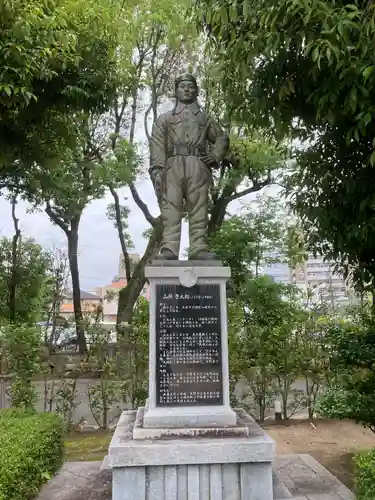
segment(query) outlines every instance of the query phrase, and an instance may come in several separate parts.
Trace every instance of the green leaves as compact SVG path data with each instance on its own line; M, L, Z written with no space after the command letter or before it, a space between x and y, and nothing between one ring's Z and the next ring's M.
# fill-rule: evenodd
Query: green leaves
M36 388L32 382L32 377L38 372L40 367L41 341L41 334L38 327L20 323L16 324L5 324L1 326L0 339L5 349L5 353L9 372L13 374L10 390L11 406L17 408L22 408L31 411L35 411L35 407L37 400Z
M331 418L350 418L375 431L375 403L374 396L375 392L374 347L374 322L373 318L362 317L360 323L348 322L332 327L330 334L330 340L333 354L331 362L338 372L337 383L332 389L326 393L320 404L322 414Z
M249 205L243 206L240 214L232 216L225 220L219 229L211 238L211 245L213 250L225 264L230 266L232 271L231 285L232 291L236 294L241 294L246 288L246 284L249 279L259 277L269 265L279 262L286 262L290 264L296 264L302 261L305 255L304 246L299 234L298 228L290 218L276 198L264 196L258 196L256 200Z
M0 431L2 438L2 452L0 458L0 498L5 500L9 499L16 500L28 500L32 496L37 495L39 489L46 480L57 472L63 461L64 444L63 427L61 420L55 413L49 413L34 415L13 410L1 410L0 415Z
M374 475L375 467L375 451L373 448L372 450L362 453L357 456L355 460L356 464L356 476L357 480L356 483L357 489L356 487L357 498L360 500L371 500L375 495L375 473Z
M209 42L217 54L216 58L225 68L223 83L233 113L240 123L275 124L281 134L296 127L296 119L302 119L305 127L311 129L323 127L328 123L336 125L346 122L356 127L356 121L353 115L372 107L372 96L374 92L372 50L375 39L375 27L371 28L366 7L342 2L289 0L252 3L251 17L244 14L248 9L248 2L243 1L224 5L216 0L198 4L204 13L222 12L222 17L213 17L208 24ZM223 16L226 10L230 11L234 5L241 22ZM369 121L361 126L366 128L372 125ZM294 83L292 89L288 82Z
M59 2L35 0L26 3L20 0L13 2L3 2L0 8L2 20L0 50L0 109L2 119L0 125L0 146L2 153L0 160L0 169L10 169L14 161L31 164L35 161L46 163L50 158L59 156L62 144L67 145L71 142L71 119L75 112L107 109L113 100L115 88L118 80L115 52L119 20L117 15L119 7L116 3L104 2L63 0Z
M17 260L12 274L9 264L12 260L12 239L0 238L0 319L9 320L10 316L10 305L9 300L11 287L15 286L16 301L15 322L34 324L41 319L41 315L46 302L50 284L49 280L52 273L52 258L43 248L31 240L24 239L19 243L17 255Z
M222 3L216 0L197 2L201 10L196 15L212 15L206 25L211 51L216 54L216 62L221 67L223 99L229 105L229 113L237 123L273 129L277 137L293 136L303 143L298 156L299 166L295 179L293 205L295 212L302 218L309 245L339 263L346 273L360 287L375 283L375 266L373 261L375 233L374 224L374 191L369 179L373 179L375 162L374 143L375 80L373 50L375 43L375 22L372 9L366 2L349 4L342 1L269 0L252 2L252 15L243 15L247 7L246 1ZM236 7L237 19L222 13Z

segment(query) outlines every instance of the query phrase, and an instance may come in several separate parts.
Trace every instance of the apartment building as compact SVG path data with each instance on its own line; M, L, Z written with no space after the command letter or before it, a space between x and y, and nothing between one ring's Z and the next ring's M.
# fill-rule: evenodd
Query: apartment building
M333 306L343 305L349 303L349 291L347 286L343 277L334 271L334 263L330 262L324 262L323 257L314 255L310 253L306 261L296 268L290 268L287 264L277 263L269 266L265 269L265 273L271 276L277 282L285 284L295 284L311 297L312 302L324 302L329 303Z
M290 270L291 276L291 282L296 284L302 287L311 294L313 301L330 302L332 306L348 303L348 288L343 277L334 271L334 263L324 261L322 256L316 256L309 254L306 262L297 268Z

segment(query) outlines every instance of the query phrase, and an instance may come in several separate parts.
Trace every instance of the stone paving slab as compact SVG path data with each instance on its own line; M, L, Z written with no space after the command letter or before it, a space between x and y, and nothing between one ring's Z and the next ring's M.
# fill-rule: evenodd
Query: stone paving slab
M274 478L273 476L275 500L355 500L355 495L327 470L309 455L289 455L276 458L274 465ZM75 462L65 463L59 473L47 484L43 488L37 500L111 500L111 471L108 467L106 459L103 463L99 462Z
M293 496L294 500L331 500L355 500L355 495L347 488L334 476L313 458L309 455L299 454L301 455L290 455L277 458L274 464L274 470L280 481L289 491Z
M64 464L59 473L47 484L43 488L37 500L111 500L111 472L108 468L101 470L101 462L69 462Z

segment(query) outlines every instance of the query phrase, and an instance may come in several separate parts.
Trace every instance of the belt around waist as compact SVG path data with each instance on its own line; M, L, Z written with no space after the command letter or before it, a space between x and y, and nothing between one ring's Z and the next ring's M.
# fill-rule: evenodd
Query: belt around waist
M186 156L200 156L206 154L206 149L201 147L179 146L181 145L177 146L174 146L168 153L168 157L171 157L179 155Z

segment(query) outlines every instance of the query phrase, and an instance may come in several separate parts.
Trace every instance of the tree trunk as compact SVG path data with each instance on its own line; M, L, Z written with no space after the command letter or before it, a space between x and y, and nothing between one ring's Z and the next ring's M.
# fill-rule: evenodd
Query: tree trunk
M117 320L117 330L120 335L125 336L126 329L120 326L123 323L131 324L133 317L133 312L135 304L146 282L145 273L145 268L147 264L151 262L157 253L160 247L162 236L162 230L161 221L159 217L157 224L154 228L143 256L135 268L130 281L125 288L121 289L119 293Z
M265 421L266 405L266 400L264 396L261 396L259 399L259 418L260 422L264 422Z
M211 214L208 225L208 235L211 236L218 230L224 221L227 208L228 204L221 196L214 204L211 210Z
M68 255L70 267L72 283L73 300L73 304L77 338L80 355L84 355L87 350L83 322L83 318L81 301L80 284L78 260L78 235L79 219L78 217L71 221L71 227L68 236Z
M375 316L375 290L373 287L371 290L372 301L371 310L373 316Z
M19 243L21 232L18 225L18 219L16 216L16 212L17 196L13 196L12 201L12 217L14 225L15 232L12 239L12 247L11 270L11 277L9 287L8 310L9 308L9 320L14 323L16 320L17 302L16 297L17 291L18 273L19 261L18 257Z

